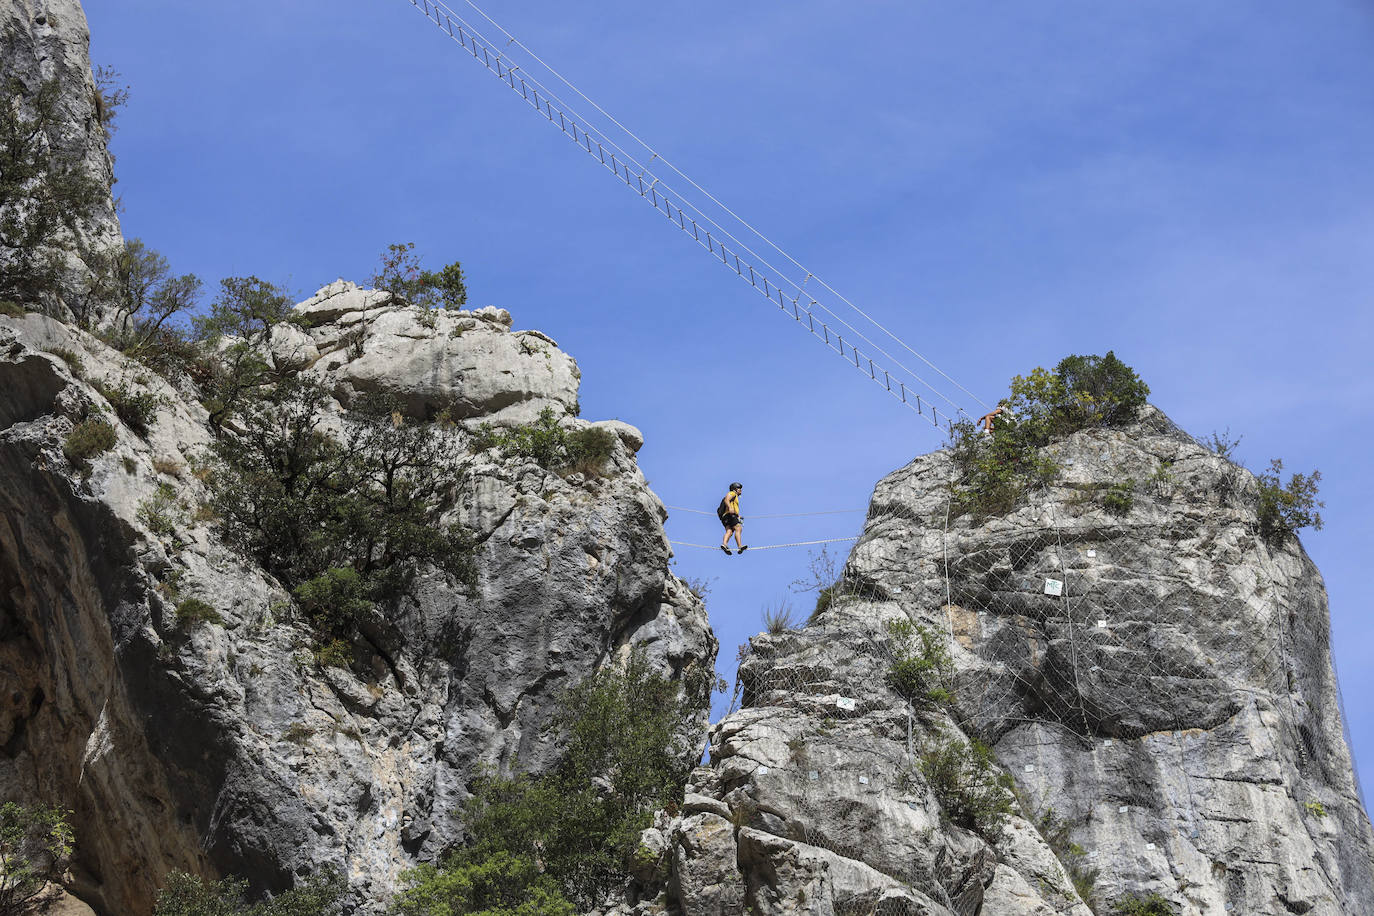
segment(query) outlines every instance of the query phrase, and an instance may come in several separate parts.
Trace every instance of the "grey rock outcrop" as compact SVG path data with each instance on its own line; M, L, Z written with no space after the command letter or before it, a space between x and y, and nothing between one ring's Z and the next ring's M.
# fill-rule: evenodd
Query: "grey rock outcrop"
M703 798L683 812L667 863L685 914L735 912L744 904L764 913L854 912L1087 913L1065 870L1032 824L1019 816L992 842L948 825L914 761L943 734L981 737L1015 779L1024 808L1037 819L1049 813L1082 853L1071 864L1100 872L1088 899L1100 913L1130 895L1159 894L1182 914L1374 914L1374 838L1354 780L1329 653L1326 597L1319 574L1295 538L1267 541L1258 534L1256 478L1196 443L1151 407L1131 428L1080 432L1049 448L1062 469L1050 486L1025 498L1012 512L980 521L948 511L953 470L947 451L921 457L877 484L863 536L848 560L839 597L805 629L755 638L740 671L744 706L714 728L710 767L697 771L690 790ZM894 655L887 620L915 622L944 635L954 654L954 702L941 712L910 710L887 678ZM1102 499L1113 484L1130 494L1127 507Z
M560 474L492 449L473 455L461 426L442 432L462 459L461 490L452 510L476 538L477 587L472 588L435 569L422 570L394 611L370 630L356 669L321 668L310 661L308 629L291 617L289 596L277 581L220 543L202 514L205 487L193 469L213 438L201 405L92 337L41 315L0 320L0 583L6 598L0 610L0 791L71 808L80 841L71 890L101 913L144 914L168 869L247 876L257 889L279 890L326 864L340 867L364 913L382 908L403 871L462 839L459 811L479 765L541 771L557 754L549 727L561 692L635 646L673 677L710 680L716 646L700 600L669 573L664 508L642 478L629 445L639 434L626 426L600 474ZM268 344L342 389L363 376L323 364L353 311L343 310L309 329L280 327ZM441 324L470 319L484 326L463 333L483 352L572 369L572 361L541 337L527 353L502 316L438 316L441 349L450 345ZM117 422L92 381L126 382L163 402L145 438ZM76 421L98 413L118 429L115 448L92 458L88 477L63 456L62 443ZM413 310L378 304L360 336L364 354L410 348ZM472 421L508 418L534 398L468 397L485 388L469 373L446 402L470 404ZM219 620L193 624L176 619L174 595L207 601ZM545 387L549 401L576 403L575 376L569 388ZM402 395L407 382L389 377L378 387ZM153 503L174 523L153 524Z
M58 122L47 138L52 148L63 152L82 162L87 173L107 190L114 184L113 162L107 148L107 139L98 107L100 103L89 58L90 35L84 12L78 0L0 0L0 75L7 79L18 79L26 91L23 99L6 99L4 103L26 106L44 81L57 79L60 91ZM82 249L101 250L122 243L114 199L107 193L90 215L89 220L75 226ZM81 295L90 272L73 257L66 285L68 298Z
M445 412L455 421L478 419L498 425L533 421L546 408L558 417L576 416L580 373L574 360L538 331L510 332L511 316L505 309L437 310L393 307L387 293L365 290L345 281L336 281L295 309L308 328L309 339L299 339L295 352L316 366L344 404L361 394L385 394L398 399L408 416L430 420Z

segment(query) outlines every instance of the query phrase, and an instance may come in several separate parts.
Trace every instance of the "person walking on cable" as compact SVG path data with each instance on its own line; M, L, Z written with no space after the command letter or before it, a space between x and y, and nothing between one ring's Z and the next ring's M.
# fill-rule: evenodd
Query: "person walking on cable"
M739 503L739 498L742 491L742 483L734 482L730 484L729 491L719 504L717 514L725 529L720 549L728 555L734 555L727 545L733 534L740 555L749 548L742 543L742 524Z

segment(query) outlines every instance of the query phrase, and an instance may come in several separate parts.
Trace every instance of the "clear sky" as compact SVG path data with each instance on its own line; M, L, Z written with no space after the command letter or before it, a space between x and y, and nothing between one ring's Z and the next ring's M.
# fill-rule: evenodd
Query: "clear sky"
M794 0L788 4L490 1L489 13L678 166L985 401L996 401L1010 377L1072 353L1116 352L1150 383L1153 401L1195 436L1229 430L1251 469L1281 456L1292 470L1322 470L1326 529L1302 536L1330 588L1333 640L1357 760L1374 774L1374 624L1369 620L1374 396L1374 6L1364 2L914 3L909 0ZM208 281L254 273L306 295L337 277L364 281L387 243L413 240L429 266L463 261L473 304L509 308L518 328L540 328L581 363L583 416L628 420L646 433L640 466L666 504L712 510L730 479L745 481L747 514L864 508L876 480L942 440L688 243L424 21L407 0L240 0L220 5L169 0L87 0L94 61L119 69L133 90L114 142L125 229ZM708 603L728 677L737 649L808 564L804 549L732 557L682 548L678 574L712 580ZM752 522L747 537L757 545L857 534L862 514ZM706 544L719 537L715 519L675 511L671 537Z

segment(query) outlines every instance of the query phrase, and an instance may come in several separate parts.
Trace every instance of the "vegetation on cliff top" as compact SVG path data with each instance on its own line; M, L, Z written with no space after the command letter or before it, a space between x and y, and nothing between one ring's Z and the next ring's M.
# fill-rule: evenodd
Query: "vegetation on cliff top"
M1037 367L1027 376L1013 377L1010 395L998 403L1002 411L993 418L989 435L966 419L951 428L951 450L960 477L953 486L952 515L970 513L979 518L1009 512L1025 492L1052 479L1060 468L1039 450L1051 441L1089 427L1116 426L1132 422L1145 402L1150 388L1110 351L1104 356L1069 356L1060 361L1053 372Z

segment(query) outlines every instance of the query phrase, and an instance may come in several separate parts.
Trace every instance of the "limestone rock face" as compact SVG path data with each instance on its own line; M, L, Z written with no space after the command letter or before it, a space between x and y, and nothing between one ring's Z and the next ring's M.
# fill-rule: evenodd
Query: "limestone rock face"
M1061 469L1049 487L1030 493L1008 514L979 520L949 509L953 465L945 451L921 457L877 484L864 534L849 558L838 599L803 630L756 637L740 672L743 705L713 732L710 767L695 774L692 791L729 810L712 816L734 828L732 839L702 824L706 815L686 813L674 837L673 875L684 900L715 901L733 893L759 912L793 913L873 910L885 881L959 914L1087 913L1055 854L1029 822L1018 817L994 840L950 827L913 762L943 732L987 741L1017 784L1027 813L1038 819L1050 811L1064 828L1058 851L1079 866L1100 871L1089 899L1100 913L1130 895L1160 894L1183 914L1374 914L1374 838L1354 780L1330 658L1326 598L1320 576L1295 538L1266 541L1259 534L1255 477L1199 445L1151 407L1130 428L1079 432L1049 449ZM909 707L889 686L894 650L886 622L893 619L923 624L953 648L954 702L940 711ZM798 871L788 843L812 856L841 857L824 879ZM684 913L717 912L713 903L684 904ZM924 901L877 912L924 912Z
M618 438L600 476L560 475L494 450L466 455L454 512L478 541L475 589L433 569L422 570L398 606L368 631L359 672L313 664L307 626L292 619L288 592L260 568L225 548L195 509L207 495L193 465L213 441L201 406L88 335L41 316L0 320L0 711L0 794L70 807L79 841L72 891L102 914L146 914L168 869L243 875L258 889L279 890L326 864L346 873L358 912L381 912L401 872L463 839L457 818L478 765L540 770L556 756L549 727L560 694L599 667L640 646L660 669L678 678L709 679L717 646L700 600L669 573L664 508L640 474L632 450ZM120 424L92 383L122 381L164 402L145 437ZM115 448L92 458L87 476L63 455L62 442L77 421L99 413L117 428ZM318 365L331 356L329 324L305 333L294 327L277 328L269 344L306 357L328 379L355 378ZM401 349L411 313L380 305L362 343L366 353ZM461 317L482 326L468 332L515 357L521 341L491 315ZM173 595L199 598L214 607L219 622L179 623ZM572 360L538 338L528 361L572 368ZM170 494L172 526L153 525L148 506ZM442 433L462 455L469 437L458 427ZM518 407L470 397L471 410ZM404 395L404 384L388 378L385 389Z
M431 310L395 305L387 293L365 290L339 280L296 308L319 355L315 364L344 404L362 394L381 393L397 397L408 416L429 420L446 411L453 420L479 420L499 424L531 422L547 407L558 416L576 416L580 373L574 360L559 350L552 340L537 331L510 332L511 316L505 309Z
M83 162L86 170L107 190L113 183L113 163L97 106L98 93L92 76L89 55L90 34L80 0L0 0L0 77L18 79L25 89L24 98L4 102L26 104L44 81L56 79L60 85L59 123L48 139L52 147L75 156ZM84 247L98 250L122 243L114 200L107 194L96 208L89 223L76 227ZM79 261L73 259L68 284L73 294L83 286L87 275Z

